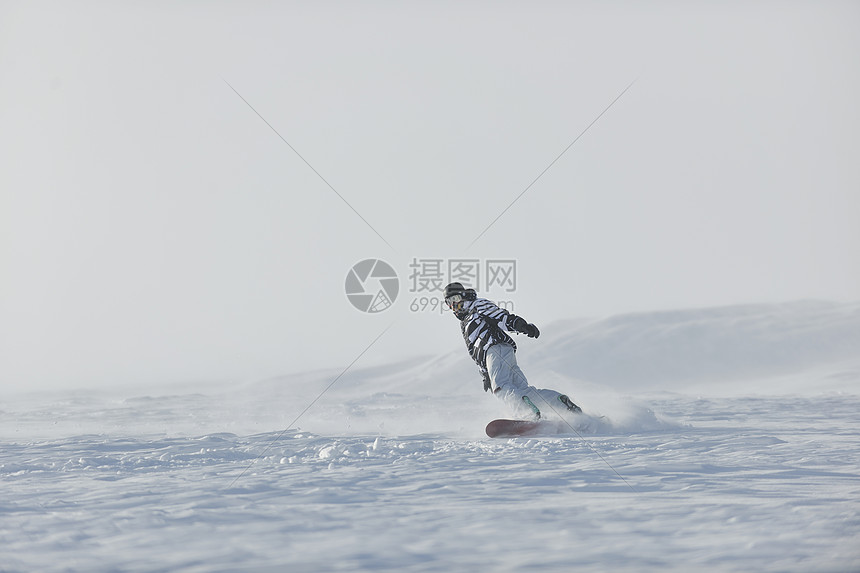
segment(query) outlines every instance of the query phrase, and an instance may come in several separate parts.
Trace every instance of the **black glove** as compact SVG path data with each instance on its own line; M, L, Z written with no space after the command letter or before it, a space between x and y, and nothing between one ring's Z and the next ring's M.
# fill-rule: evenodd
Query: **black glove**
M511 327L516 331L525 334L531 338L539 338L540 332L537 326L531 323L527 323L523 318L515 315L511 315Z
M488 372L484 372L482 373L483 377L483 388L485 392L490 390L492 386L490 378Z

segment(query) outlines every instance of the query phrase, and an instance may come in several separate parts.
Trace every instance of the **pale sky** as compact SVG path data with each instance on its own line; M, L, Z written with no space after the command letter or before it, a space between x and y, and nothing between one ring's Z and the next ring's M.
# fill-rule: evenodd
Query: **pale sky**
M0 7L0 382L4 390L246 381L315 368L344 368L390 325L355 367L463 348L455 319L408 308L422 293L408 292L412 259L516 259L518 285L514 293L488 292L488 298L506 297L527 320L546 326L557 319L659 309L814 299L860 300L860 9L856 2L441 2L122 2L1 2ZM366 258L381 258L395 268L402 282L393 308L369 315L352 308L343 291L349 267Z

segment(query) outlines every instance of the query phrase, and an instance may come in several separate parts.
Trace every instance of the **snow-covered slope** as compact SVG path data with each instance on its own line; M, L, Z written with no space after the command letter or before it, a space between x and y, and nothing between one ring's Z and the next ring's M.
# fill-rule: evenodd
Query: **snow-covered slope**
M535 439L491 440L482 435L487 420L507 414L503 405L482 390L475 368L463 350L370 368L334 368L194 392L115 394L88 391L0 398L0 571L590 571L860 571L860 375L860 316L857 305L806 302L641 314L546 324L540 340L521 339L520 361L534 384L569 392L590 413L606 416L598 431Z
M805 301L778 305L754 305L630 314L605 318L560 321L543 326L540 340L518 337L518 359L533 386L553 388L569 394L588 411L613 418L618 432L649 430L670 419L653 415L649 397L670 391L705 396L731 396L757 394L792 394L817 395L826 392L860 393L860 305ZM170 420L164 431L194 434L212 432L255 433L295 426L317 432L335 434L438 434L482 437L484 421L511 414L500 402L484 391L477 369L463 348L436 356L408 357L401 362L366 368L357 365L345 371L343 366L190 393L112 395L101 392L64 393L47 406L43 397L15 398L18 407L34 400L34 410L14 420L17 432L45 436L73 433L137 431ZM451 337L459 340L459 331L452 325Z
M824 368L850 377L860 364L860 305L810 301L775 305L751 305L622 315L600 320L571 320L548 325L541 343L528 351L527 359L537 368L623 390L688 390L691 386L707 391L708 387L719 392L722 384L754 379L773 378ZM801 385L787 391L818 391L831 389L827 386ZM843 388L845 380L830 380L834 387ZM745 391L766 391L771 389L746 386ZM860 381L855 371L853 381Z

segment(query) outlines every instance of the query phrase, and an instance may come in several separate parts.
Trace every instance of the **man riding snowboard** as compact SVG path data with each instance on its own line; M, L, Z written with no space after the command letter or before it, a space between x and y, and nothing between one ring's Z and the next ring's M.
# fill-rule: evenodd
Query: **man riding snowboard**
M537 389L530 385L516 361L516 344L506 331L522 333L531 338L538 338L541 331L533 324L528 323L522 318L510 313L484 298L478 298L474 289L466 289L458 281L445 286L444 296L446 304L460 321L462 333L469 353L479 367L483 377L485 391L492 390L493 394L505 401L516 413L530 412L535 419L541 419L541 406L553 410L557 408L576 413L581 412L580 408L565 395L549 389Z

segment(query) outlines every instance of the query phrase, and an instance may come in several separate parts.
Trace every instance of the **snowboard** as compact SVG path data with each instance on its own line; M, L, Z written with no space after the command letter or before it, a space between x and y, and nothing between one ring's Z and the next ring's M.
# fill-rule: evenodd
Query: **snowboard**
M486 434L492 438L499 438L535 435L541 433L547 423L539 421L513 420L509 419L497 419L490 422L486 427Z
M486 427L486 435L492 438L505 438L525 436L550 436L571 433L575 434L586 433L590 434L611 428L611 424L603 415L595 416L579 413L571 420L555 420L543 419L536 421L505 419L497 419L490 422Z

